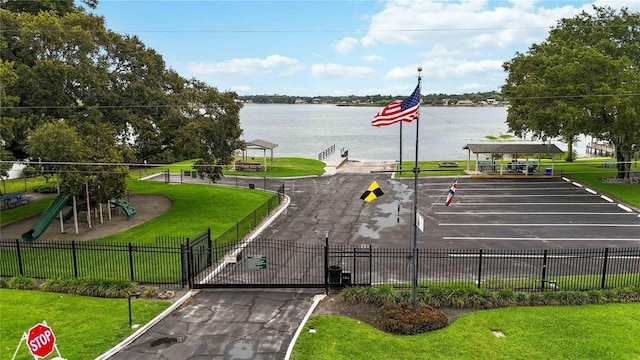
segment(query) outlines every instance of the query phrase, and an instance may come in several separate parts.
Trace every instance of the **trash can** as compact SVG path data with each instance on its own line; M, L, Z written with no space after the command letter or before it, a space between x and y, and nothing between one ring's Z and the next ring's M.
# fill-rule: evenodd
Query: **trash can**
M545 171L545 175L549 176L552 175L552 169L550 168L546 168Z
M249 183L249 189L255 189L255 184L251 183Z
M347 286L351 285L351 272L347 271L341 273L341 281L342 285L346 285Z
M334 266L336 265L332 266L329 266L328 273L329 271L329 284L339 284L341 283L341 279L342 271L340 266Z

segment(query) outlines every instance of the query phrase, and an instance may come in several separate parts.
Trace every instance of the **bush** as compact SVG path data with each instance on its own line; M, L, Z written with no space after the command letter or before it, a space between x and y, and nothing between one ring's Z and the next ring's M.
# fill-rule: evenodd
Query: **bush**
M33 191L35 192L49 194L54 194L58 192L57 187L56 185L47 184L45 185L40 185L34 186Z
M379 308L380 320L380 325L384 331L400 335L414 335L442 328L448 326L448 319L444 314L430 305L422 304L417 307L414 312L410 303L403 302L401 303L388 303Z
M7 280L3 278L0 278L0 288L6 288L8 287Z
M136 284L128 280L119 280L96 278L62 279L56 278L47 280L41 285L41 289L45 291L65 293L87 296L110 298L124 298L136 291L137 287Z
M157 296L158 294L158 288L156 287L149 287L144 290L142 295L146 298L153 298Z
M10 279L7 283L7 287L11 289L26 290L30 290L35 289L37 288L37 284L35 280L36 279L25 277L18 276Z

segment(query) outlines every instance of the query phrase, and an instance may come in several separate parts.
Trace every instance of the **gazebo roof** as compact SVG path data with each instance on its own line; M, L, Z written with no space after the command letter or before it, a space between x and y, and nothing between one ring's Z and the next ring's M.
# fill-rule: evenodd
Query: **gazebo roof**
M278 146L278 144L276 144L263 140L257 139L250 141L246 142L246 144L245 148L248 149L263 149L272 150Z
M468 144L463 147L464 150L469 150L476 154L560 154L565 153L554 144L524 143L486 143L484 144Z

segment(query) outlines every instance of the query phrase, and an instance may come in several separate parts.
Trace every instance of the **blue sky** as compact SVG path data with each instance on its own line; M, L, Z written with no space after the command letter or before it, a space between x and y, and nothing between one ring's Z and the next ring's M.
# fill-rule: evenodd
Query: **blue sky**
M617 8L625 7L640 13L640 0L581 1L538 1L522 0L500 1L475 0L459 1L406 0L384 1L362 0L332 1L305 1L131 0L100 0L97 9L90 11L105 17L107 27L121 34L136 35L150 48L162 55L167 65L184 77L198 79L221 90L232 90L241 95L272 94L303 96L330 95L409 95L415 86L418 66L422 66L422 93L460 93L498 90L506 77L501 65L514 57L516 52L526 52L531 44L544 41L550 27L563 17L572 17L583 10L590 11L592 4Z

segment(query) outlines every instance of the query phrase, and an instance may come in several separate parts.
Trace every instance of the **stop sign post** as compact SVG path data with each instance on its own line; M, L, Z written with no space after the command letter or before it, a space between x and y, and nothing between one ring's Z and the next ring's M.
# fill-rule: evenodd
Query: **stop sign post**
M27 345L32 355L36 358L44 358L51 354L55 347L55 341L56 339L51 328L44 323L39 323L32 327L27 334Z

